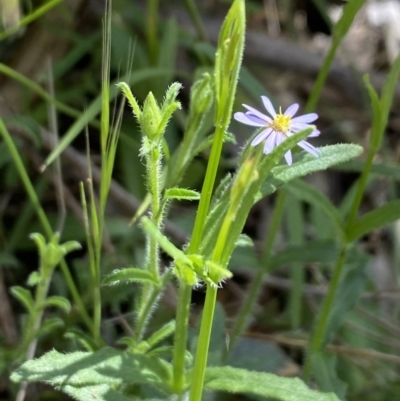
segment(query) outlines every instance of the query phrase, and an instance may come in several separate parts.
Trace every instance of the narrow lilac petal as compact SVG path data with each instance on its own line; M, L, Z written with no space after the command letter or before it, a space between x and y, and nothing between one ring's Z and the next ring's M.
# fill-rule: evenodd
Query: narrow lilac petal
M299 123L296 123L291 125L291 131L294 133L308 128L313 127L312 125ZM319 136L320 132L319 130L315 129L307 136L310 137L315 137Z
M318 117L319 116L315 113L309 113L311 114L306 114L292 119L292 122L295 123L310 123L315 121Z
M291 165L292 163L292 155L291 150L290 150L286 152L285 155L285 159L288 165Z
M275 146L277 137L279 135L274 131L272 131L272 132L268 137L265 142L264 148L263 151L264 154L268 154L271 153Z
M258 111L258 110L252 107L245 104L243 104L244 107L250 111L250 113L257 117L266 122L271 122L271 118Z
M284 113L284 115L292 117L295 115L299 108L299 105L296 103L288 107Z
M266 109L270 114L274 119L276 115L276 114L275 110L269 98L265 96L261 96L261 98Z
M253 114L254 113L249 112L245 112L246 116L254 122L259 123L261 127L262 126L266 125L266 122Z
M307 128L311 127L310 124L302 123L298 123L299 122L295 123L291 123L290 127L292 132L297 132L301 130L307 129Z
M309 153L316 157L320 156L319 155L319 152L317 148L314 147L314 146L303 140L298 143L298 147L299 146Z
M234 119L242 123L247 125L259 127L264 125L265 124L261 124L253 120L243 112L236 112L234 115Z
M272 131L272 129L270 128L263 131L255 137L251 143L251 146L256 146L268 137Z
M278 133L277 136L276 142L276 146L279 146L286 138L286 136L284 134L280 133Z
M316 137L320 135L320 131L319 130L315 130L307 137Z

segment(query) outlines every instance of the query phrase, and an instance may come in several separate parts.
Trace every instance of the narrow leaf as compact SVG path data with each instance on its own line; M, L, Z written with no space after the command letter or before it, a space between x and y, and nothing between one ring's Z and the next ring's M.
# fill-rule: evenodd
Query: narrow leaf
M373 113L372 125L370 139L370 144L371 148L377 151L380 147L382 140L383 128L382 128L383 112L380 101L377 94L371 84L367 75L364 75L364 83L368 91L369 96L371 100L372 109Z
M171 199L186 200L199 200L200 198L200 194L196 191L187 189L179 188L170 188L165 191L165 198Z
M386 113L386 120L389 113L391 108L392 102L393 97L396 89L400 72L400 55L398 55L391 68L389 73L382 91L381 98L381 104L382 108ZM385 120L385 125L387 124Z
M45 303L46 307L52 306L56 307L62 310L67 313L69 313L71 309L71 305L69 301L65 298L61 296L52 296L48 298L47 299Z
M21 303L29 313L32 313L34 303L31 292L22 287L18 286L12 286L10 290L12 295L21 302Z
M94 353L80 351L67 354L60 353L54 350L47 353L38 359L27 361L21 366L11 375L11 379L16 382L26 381L31 382L39 381L49 383L55 386L63 386L68 385L76 387L81 387L95 385L100 385L117 386L129 383L133 384L138 383L156 384L162 387L162 382L160 376L158 360L153 360L142 354L133 354L116 350L108 347L106 347Z
M144 230L151 236L156 239L159 244L164 251L176 261L179 260L185 261L189 264L191 264L190 260L188 260L187 256L171 242L169 240L166 236L161 233L151 221L145 215L141 220L142 226Z
M174 320L173 320L164 325L150 336L147 341L147 342L151 348L152 347L156 345L171 335L175 332L176 325Z
M308 388L304 382L297 378L291 378L281 377L268 373L252 372L242 369L227 366L225 367L218 367L208 368L206 372L205 387L209 389L216 390L225 391L233 393L241 393L262 396L284 401L340 401L333 393L326 394Z
M148 271L143 269L132 267L133 268L128 268L116 270L104 278L102 285L117 285L123 283L135 282L142 283L149 283L157 286L159 285L158 281L154 279L153 275Z
M395 200L386 204L379 208L365 214L355 222L354 226L349 230L348 237L349 241L354 241L364 235L372 231L383 227L399 219L400 219L400 200Z
M312 355L313 360L313 376L315 378L320 389L324 391L331 391L338 395L342 401L345 399L347 387L347 384L340 379L337 374L336 359L336 355L329 353L324 352L320 352Z
M305 201L324 211L326 215L335 227L339 235L341 235L344 239L344 227L340 213L338 211L328 198L319 190L303 181L299 180L294 180L284 187L288 192L294 195L297 199Z
M75 329L68 330L66 334L65 333L65 337L73 341L79 342L85 351L93 352L97 350L99 348L90 336L78 329L73 328Z
M82 387L76 387L69 385L62 386L61 390L72 397L78 401L86 401L90 400L99 401L129 401L132 399L126 397L122 394L113 389L108 385L104 384L95 385Z

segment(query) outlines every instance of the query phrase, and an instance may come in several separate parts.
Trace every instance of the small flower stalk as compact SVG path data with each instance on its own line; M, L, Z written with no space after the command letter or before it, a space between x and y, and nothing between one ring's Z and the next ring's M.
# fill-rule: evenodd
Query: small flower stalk
M170 119L175 111L181 108L180 102L176 99L182 86L180 83L176 82L169 86L167 90L163 102L159 105L151 91L147 96L141 109L138 103L127 83L122 82L117 85L122 91L132 109L133 114L139 123L142 134L142 145L140 151L141 156L145 157L146 171L146 179L148 192L150 196L150 210L151 220L157 231L161 231L163 214L162 195L162 190L164 185L163 168L163 157L165 153L163 146L165 130ZM157 293L158 289L154 288L150 282L143 286L141 300L138 306L137 315L137 340L141 340L148 320L150 315L149 311L152 301L153 293ZM159 256L160 252L160 248L157 240L153 237L149 237L147 240L146 268L151 274L157 283L160 279Z
M317 137L320 133L311 123L315 121L319 116L315 113L311 113L296 117L294 117L300 107L297 103L290 105L283 114L280 108L278 114L268 96L261 96L263 103L269 115L264 114L249 105L243 104L247 111L245 112L238 112L234 114L234 118L241 123L251 126L262 128L261 132L251 141L251 146L256 146L264 142L263 154L267 154L271 153L273 149L294 133L311 127L315 128L308 137ZM303 139L297 145L317 158L319 154L319 150ZM290 149L285 155L285 159L288 165L292 165L292 153Z

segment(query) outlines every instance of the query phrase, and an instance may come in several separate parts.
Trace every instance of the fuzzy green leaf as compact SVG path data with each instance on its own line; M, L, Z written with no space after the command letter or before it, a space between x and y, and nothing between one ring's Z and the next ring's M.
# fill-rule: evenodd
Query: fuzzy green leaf
M400 219L400 200L396 200L388 203L379 208L365 214L355 222L354 226L350 230L348 234L348 239L350 242L354 241L359 238L363 235L372 231L383 227L399 219Z
M21 303L30 314L32 312L34 303L31 292L22 287L18 286L12 286L10 290L12 295L21 302Z
M174 333L176 326L175 321L173 320L164 325L150 336L147 340L147 344L148 343L150 347L153 347Z
M76 387L69 385L62 386L60 389L62 391L78 401L86 401L90 400L99 401L129 401L132 399L126 397L122 394L113 389L109 385L103 384L95 385L81 387Z
M43 279L38 271L35 271L31 273L28 278L27 283L28 286L33 287L37 285Z
M86 352L75 352L67 354L63 354L54 350L47 353L38 359L27 361L21 366L11 375L11 379L16 382L26 381L31 382L38 381L48 383L54 386L63 386L68 385L76 387L81 387L95 385L117 386L128 383L132 384L143 383L156 385L162 388L162 383L165 376L165 367L155 359L151 359L144 355L140 354L133 354L119 351L106 347L94 353Z
M69 313L71 309L71 305L69 301L65 298L61 296L52 296L48 298L47 298L45 302L45 306L47 307L51 306L56 307L62 310L66 313L68 314Z
M285 183L299 177L304 176L313 172L320 171L352 159L356 157L362 153L362 147L354 144L337 144L319 148L320 154L318 158L315 157L305 152L301 152L295 155L292 166L283 165L273 168L269 177L263 185L261 190L264 196L273 192L279 187Z
M241 234L238 238L236 242L236 247L249 247L253 248L254 246L253 240L250 237L245 234Z
M59 329L63 328L65 324L63 320L57 317L53 318L49 318L43 321L38 332L38 337L46 336L46 335L50 334Z
M171 199L186 200L198 200L200 199L200 195L197 191L181 188L170 188L165 191L165 198Z
M132 109L134 116L139 120L141 117L141 110L139 105L137 101L132 93L130 88L128 84L125 82L121 82L117 84L117 87L119 87L127 99L129 104Z
M82 331L78 329L74 328L67 331L65 335L65 337L80 344L82 348L86 351L93 352L99 349L98 348L98 347L91 337Z
M105 285L117 285L123 283L129 283L133 282L144 283L149 283L158 286L159 284L158 282L149 271L140 268L130 267L132 268L127 268L115 270L111 273L105 277L102 284Z
M227 366L225 367L218 367L208 368L206 371L205 388L213 390L227 391L233 393L241 393L262 396L284 401L340 401L334 394L320 393L307 387L306 384L297 378L286 378L267 373L256 372L252 372L242 369Z

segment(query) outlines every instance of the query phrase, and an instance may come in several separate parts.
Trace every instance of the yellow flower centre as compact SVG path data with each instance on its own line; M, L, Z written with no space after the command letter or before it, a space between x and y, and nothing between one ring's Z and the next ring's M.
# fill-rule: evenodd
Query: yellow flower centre
M289 130L290 129L290 125L291 117L285 115L280 112L280 113L276 115L276 116L269 125L269 127L276 131L286 134Z

